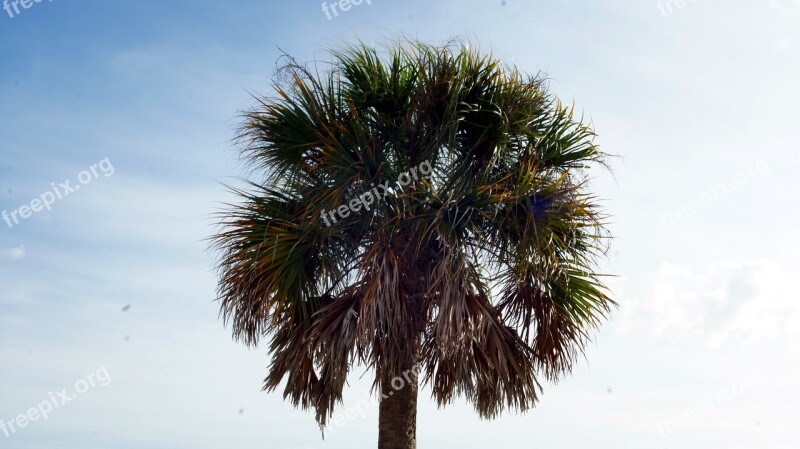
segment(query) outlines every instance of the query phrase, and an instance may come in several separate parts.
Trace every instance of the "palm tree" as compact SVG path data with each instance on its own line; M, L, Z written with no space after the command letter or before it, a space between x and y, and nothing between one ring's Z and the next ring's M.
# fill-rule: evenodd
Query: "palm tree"
M379 449L415 449L418 382L428 386L440 407L461 396L469 400L483 418L494 418L505 409L524 411L536 404L543 380L555 381L570 370L590 335L614 304L595 267L609 236L595 198L587 190L588 169L603 163L605 155L593 142L594 131L549 93L542 77L529 77L466 45L437 46L403 40L380 52L360 44L331 52L331 64L322 75L289 59L275 84L275 97L257 97L258 106L244 114L238 142L243 159L261 179L235 191L240 200L223 211L219 231L212 239L220 254L219 296L222 315L239 341L252 346L267 338L272 358L264 388L270 392L285 382L284 396L296 406L315 409L317 422L324 428L340 401L349 371L358 366L375 369L374 390L379 396Z

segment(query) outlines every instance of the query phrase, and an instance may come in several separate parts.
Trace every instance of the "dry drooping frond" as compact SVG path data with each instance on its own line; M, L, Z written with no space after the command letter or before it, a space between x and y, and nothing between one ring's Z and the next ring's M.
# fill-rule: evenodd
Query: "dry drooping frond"
M292 63L284 68L274 97L259 98L257 107L245 114L240 136L242 158L263 178L236 194L242 199L222 213L222 228L213 240L221 255L219 293L222 314L237 338L252 346L269 337L272 361L264 388L275 389L286 381L285 394L296 406L315 409L323 426L340 400L349 370L358 365L376 368L376 387L387 373L400 373L411 360L418 360L435 399L443 406L461 395L471 401L483 417L495 417L504 409L525 410L537 403L541 380L556 380L569 371L596 327L613 306L594 264L608 238L596 200L587 190L588 169L603 164L604 155L594 143L594 131L548 92L543 79L527 76L468 46L433 46L415 42L405 42L381 52L360 45L333 52L330 69L321 75Z

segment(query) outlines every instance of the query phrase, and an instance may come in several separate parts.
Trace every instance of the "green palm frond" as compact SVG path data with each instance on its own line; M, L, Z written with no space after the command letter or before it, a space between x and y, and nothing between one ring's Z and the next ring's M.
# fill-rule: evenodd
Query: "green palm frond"
M273 97L259 97L256 107L245 114L238 138L242 156L263 178L234 193L241 199L222 212L220 232L212 238L220 253L220 310L235 336L251 346L268 337L273 360L264 387L270 391L286 381L284 394L297 406L316 409L318 421L324 425L340 399L349 371L359 364L377 369L376 387L384 373L398 372L417 350L426 380L440 406L461 395L471 401L483 417L494 417L505 409L528 410L541 394L541 379L557 380L570 370L596 328L614 305L595 265L609 236L596 198L587 189L589 170L604 165L605 155L594 142L595 130L549 92L544 78L530 77L469 46L434 46L408 40L381 52L361 44L331 52L331 67L322 76L292 62L284 68ZM393 188L369 207L330 222L326 214L388 183ZM400 175L429 162L432 172L399 188L394 182Z

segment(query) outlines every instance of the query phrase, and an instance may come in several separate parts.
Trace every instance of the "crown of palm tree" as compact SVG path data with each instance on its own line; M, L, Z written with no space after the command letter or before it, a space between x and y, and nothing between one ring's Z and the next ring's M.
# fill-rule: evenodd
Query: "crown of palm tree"
M440 406L460 395L471 401L482 417L494 417L504 409L526 410L536 403L542 379L556 380L570 370L590 334L613 305L594 264L608 235L595 199L586 189L587 172L606 156L593 142L594 131L549 93L542 78L527 76L467 46L435 46L405 41L381 53L362 45L332 52L332 66L322 75L289 61L273 98L258 97L258 107L245 114L239 137L243 156L264 178L237 192L241 200L223 212L222 227L213 240L221 253L219 293L222 314L237 338L251 346L268 337L272 360L264 388L273 390L286 380L285 394L296 406L316 408L318 422L323 426L341 397L349 370L359 365L390 373L401 372L413 358ZM393 187L365 209L327 224L321 214L347 204L389 181ZM394 183L398 176L427 161L433 171L402 186Z

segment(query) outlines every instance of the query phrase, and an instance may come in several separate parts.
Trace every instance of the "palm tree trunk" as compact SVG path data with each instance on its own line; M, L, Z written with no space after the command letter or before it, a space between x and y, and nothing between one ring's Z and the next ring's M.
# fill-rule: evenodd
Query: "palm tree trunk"
M419 346L415 344L415 349L405 361L403 371L399 373L384 373L381 377L381 388L382 392L379 413L379 432L378 449L416 449L416 419L418 390L417 367L419 360Z

